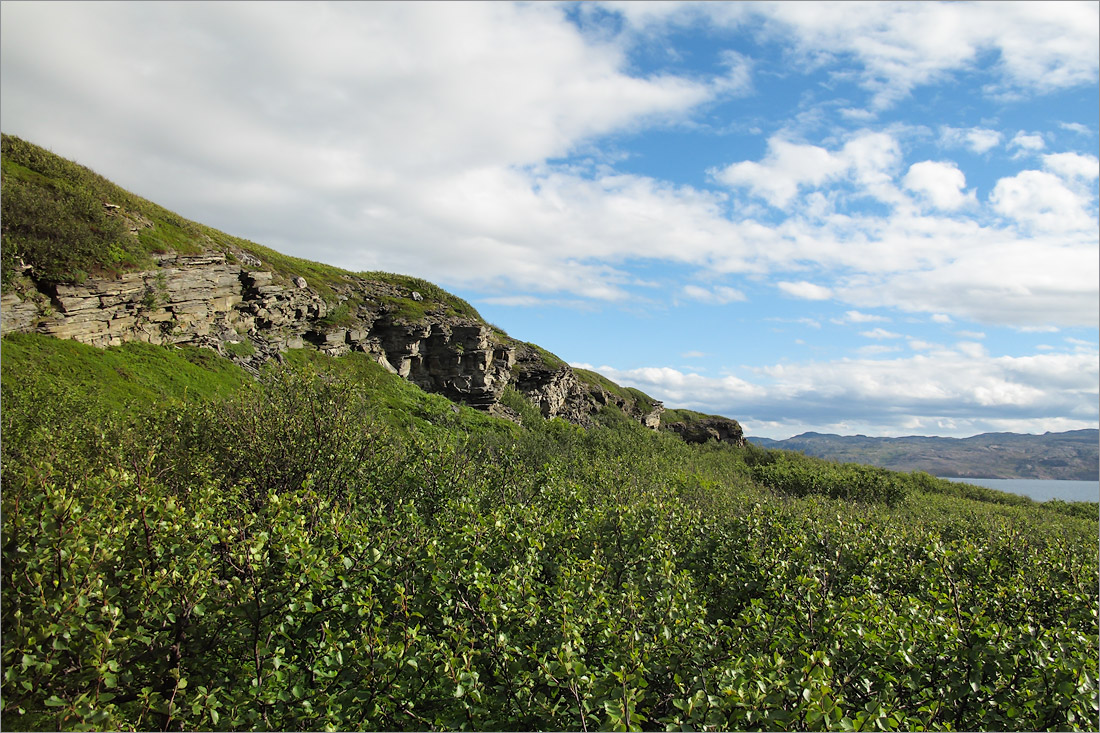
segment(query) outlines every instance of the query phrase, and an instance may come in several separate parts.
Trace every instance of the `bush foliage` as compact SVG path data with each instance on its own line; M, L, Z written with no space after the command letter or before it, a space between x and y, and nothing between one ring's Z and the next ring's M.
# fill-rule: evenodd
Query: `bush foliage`
M3 720L13 729L310 730L334 729L1003 730L1094 729L1097 724L1098 522L1062 508L954 491L934 479L838 465L752 448L692 446L633 424L607 424L587 431L527 410L523 430L425 394L362 360L295 357L267 369L260 380L196 393L193 383L117 408L75 379L62 391L35 380L26 353L3 340ZM125 365L138 380L147 368L135 358ZM125 349L94 353L124 359Z

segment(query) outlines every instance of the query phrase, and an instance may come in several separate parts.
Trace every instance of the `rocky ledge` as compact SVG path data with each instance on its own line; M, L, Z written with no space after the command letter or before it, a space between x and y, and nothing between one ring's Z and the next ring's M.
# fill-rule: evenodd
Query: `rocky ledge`
M196 256L164 255L157 257L157 267L112 278L91 278L82 284L47 286L22 275L0 301L0 331L36 331L101 347L137 341L159 344L192 344L210 347L252 371L289 349L312 348L334 356L354 351L369 353L381 366L427 390L504 417L519 418L499 402L505 387L511 384L547 417L558 417L587 427L602 408L612 405L653 430L660 427L663 406L626 390L608 388L531 345L513 341L477 319L445 315L444 309L424 308L424 315L413 319L403 318L394 303L423 301L419 293L387 283L347 274L327 301L302 277L284 278L244 251L236 253L211 252Z
M735 420L718 416L705 415L692 413L688 418L669 422L662 427L677 434L687 443L705 443L711 440L742 447L746 444L742 429L739 423Z

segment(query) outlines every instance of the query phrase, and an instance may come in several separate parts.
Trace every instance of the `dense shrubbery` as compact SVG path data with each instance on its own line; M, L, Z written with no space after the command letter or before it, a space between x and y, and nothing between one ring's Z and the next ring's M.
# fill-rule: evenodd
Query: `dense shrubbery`
M295 361L226 396L138 401L124 411L97 409L94 390L43 391L5 350L3 390L3 720L14 729L878 729L1090 729L1097 725L1098 520L1074 517L1034 504L1014 506L953 495L919 479L716 445L692 446L633 424L610 424L587 431L527 411L522 432L420 393L361 360Z
M816 494L833 498L864 502L883 502L891 506L903 500L907 492L908 480L898 473L870 466L855 464L839 464L792 454L779 454L776 460L756 465L753 470L754 477L763 484L790 496L801 497Z

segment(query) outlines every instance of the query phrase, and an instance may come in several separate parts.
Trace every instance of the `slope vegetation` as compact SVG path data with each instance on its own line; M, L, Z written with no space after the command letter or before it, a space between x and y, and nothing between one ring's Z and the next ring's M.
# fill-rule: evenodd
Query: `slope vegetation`
M0 391L0 512L2 617L0 711L9 730L232 730L943 729L1091 729L1097 724L1098 506L1035 501L979 487L745 445L736 421L674 410L661 432L663 405L485 325L469 305L422 280L376 273L350 273L284 256L179 218L21 140L3 138L3 320Z
M352 273L318 263L297 259L184 219L118 187L89 170L20 139L3 136L2 257L4 275L0 324L4 332L41 332L102 347L130 342L208 346L253 370L291 350L314 349L334 356L359 351L423 388L498 415L519 419L501 400L507 388L517 389L547 417L561 416L576 424L589 425L607 408L656 429L664 406L643 393L623 388L594 373L573 369L538 346L517 341L482 319L469 303L424 280L380 272Z
M2 339L3 711L5 726L18 729L818 729L1089 729L1096 723L1098 569L1097 506L1047 503L935 479L720 443L690 444L622 418L586 429L542 415L514 389L503 396L524 426L454 404L391 374L363 353L333 358L302 349L264 367L258 380L208 350L130 344L101 350L32 333Z

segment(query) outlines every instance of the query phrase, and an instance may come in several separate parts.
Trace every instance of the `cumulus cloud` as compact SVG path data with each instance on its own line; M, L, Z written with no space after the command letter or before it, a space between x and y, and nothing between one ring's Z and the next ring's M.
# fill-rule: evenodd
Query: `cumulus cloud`
M901 338L903 335L881 328L877 328L859 333L865 337L879 340L884 339L894 339Z
M955 210L969 203L977 201L974 192L965 191L965 176L953 162L923 161L912 165L902 181L906 188L919 194L937 208L945 210Z
M851 180L867 192L885 201L894 199L889 183L892 171L899 163L901 155L896 140L887 133L865 131L850 138L840 150L833 152L819 146L794 143L777 136L769 138L767 154L762 162L742 161L712 172L714 179L730 187L744 187L776 208L786 208L803 187L819 187L829 181L843 177Z
M1093 133L1091 129L1081 123L1073 122L1063 122L1058 125L1063 129L1082 135L1091 136Z
M1044 171L1025 170L1015 176L999 179L989 197L990 203L997 212L1033 229L1054 232L1095 229L1096 221L1089 213L1087 199L1067 186L1061 177Z
M864 356L873 356L900 351L900 347L881 344L873 344L860 347L855 350L856 354Z
M798 192L801 186L819 186L831 178L837 177L850 168L850 163L818 146L793 143L779 138L771 138L768 144L768 154L763 162L741 161L713 174L717 180L731 187L745 186L777 208L785 208Z
M1100 161L1096 156L1073 153L1057 153L1043 156L1043 164L1044 168L1066 179L1079 179L1086 182L1097 178L1100 174Z
M691 299L710 304L725 304L736 301L743 301L747 298L741 291L727 286L717 286L710 289L695 285L688 285L683 288L683 295Z
M1045 148L1045 142L1041 134L1035 133L1030 134L1019 130L1010 142L1008 146L1018 148L1022 151L1030 151L1032 152L1041 150Z
M783 437L808 429L853 433L853 426L875 426L878 434L908 434L919 425L922 432L962 436L998 429L1020 432L1041 432L1041 425L1059 425L1059 430L1095 426L1100 370L1094 345L1089 353L1046 353L1016 357L992 357L978 344L964 343L949 350L915 341L910 344L929 351L892 359L845 359L827 362L785 363L742 371L742 375L717 378L685 373L668 367L628 369L600 366L595 369L618 383L639 388L660 400L702 411L731 416L741 421L749 435ZM792 403L800 406L797 416L789 412ZM934 427L951 425L940 432Z
M888 317L871 314L866 314L856 310L850 310L845 312L843 319L833 319L832 322L838 324L855 323L886 322L890 320Z
M1000 132L992 129L978 127L964 128L954 128L947 125L940 128L942 142L949 146L963 146L978 154L986 153L1001 143L1002 136Z
M720 54L722 65L727 73L715 79L714 90L722 95L741 96L749 94L753 88L752 76L753 62L751 58L735 51L727 49Z
M777 286L782 292L796 298L811 300L828 300L833 294L829 288L805 281L795 282L779 281Z
M1066 88L1096 80L1100 46L1095 29L1100 19L1095 3L1052 2L1044 3L869 3L847 4L819 3L606 3L621 13L632 27L648 31L663 25L708 24L721 27L751 27L763 36L789 46L794 62L808 68L820 67L840 54L854 58L861 68L860 83L871 95L872 111L889 108L917 88L975 68L983 55L993 54L999 79L988 91L993 94L1022 90L1034 92Z

